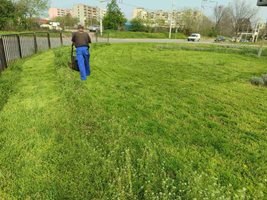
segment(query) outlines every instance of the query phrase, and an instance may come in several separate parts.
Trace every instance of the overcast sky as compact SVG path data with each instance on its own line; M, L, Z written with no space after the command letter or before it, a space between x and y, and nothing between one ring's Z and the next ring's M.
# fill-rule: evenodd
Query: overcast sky
M142 7L153 10L158 9L170 10L171 8L171 4L172 0L118 0L118 2L124 2L119 4L128 19L132 17L132 12L135 7ZM81 3L94 6L100 6L99 0L51 0L51 7L66 8L70 8L75 4ZM201 8L201 0L174 0L175 6L175 8L179 9L188 8ZM220 4L227 4L232 1L236 1L234 0L210 0L210 3L205 3L205 10L204 10L207 15L211 15L212 13L212 9L216 4L217 1L219 5ZM258 8L260 9L259 16L260 17L265 21L267 20L267 7ZM257 0L246 0L256 7L256 4ZM104 3L101 7L105 7Z

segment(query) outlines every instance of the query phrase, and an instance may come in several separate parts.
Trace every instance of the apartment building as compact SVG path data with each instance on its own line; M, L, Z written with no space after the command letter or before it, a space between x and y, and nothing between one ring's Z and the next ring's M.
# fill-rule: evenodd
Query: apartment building
M72 10L70 9L53 8L52 8L49 8L48 14L49 12L49 19L52 19L56 17L62 17L67 15L68 14L72 14Z
M161 26L169 24L170 19L170 15L172 15L168 12L163 10L149 11L143 8L137 8L133 10L133 18L139 18L145 20L149 20L151 24L158 26L156 25L161 25Z
M77 17L79 19L80 23L80 24L85 25L86 20L94 19L99 20L100 10L98 7L94 7L82 4L76 4L78 5L74 5L73 10L73 16Z
M153 26L162 26L162 27L171 25L170 24L170 22L172 22L172 26L175 27L181 26L186 22L183 22L183 19L186 14L188 14L188 12L185 13L184 11L174 10L173 12L169 12L164 10L161 10L149 11L143 8L135 8L133 12L133 18L139 18L144 20L148 20L151 24ZM190 15L193 17L197 18L201 16L201 13L198 11L192 11L194 10L190 11Z
M148 11L147 11L143 8L137 8L133 10L133 18L139 18L145 20L148 18Z
M72 9L68 9L52 8L49 9L49 18L52 19L59 16L61 17L67 15L67 14L71 14L73 17L77 17L79 19L79 23L83 25L85 25L87 20L95 21L99 21L100 15L101 13L102 19L105 14L106 14L106 10L91 6L82 4L75 4Z
M172 17L173 17L173 23L174 25L176 18L177 20L179 15L180 17L180 12L174 11L172 16L171 13L163 10L149 11L143 8L135 8L133 12L133 18L139 18L145 20L149 20L153 27L154 26L165 26L169 25L171 18Z
M163 26L169 24L169 22L171 17L169 12L162 10L156 10L158 11L153 11L148 13L148 17L152 22L158 26Z

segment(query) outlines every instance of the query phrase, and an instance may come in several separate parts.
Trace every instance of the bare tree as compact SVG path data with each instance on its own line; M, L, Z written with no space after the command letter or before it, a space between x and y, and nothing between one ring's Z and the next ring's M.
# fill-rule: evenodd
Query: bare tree
M219 5L217 4L214 8L213 12L215 19L215 31L220 34L221 34L221 31L223 27L222 26L222 25L227 18L228 15L229 17L229 7L227 7L223 5Z
M237 33L245 27L241 27L245 24L248 26L249 26L248 22L252 23L255 19L257 16L258 12L258 8L256 6L255 8L246 0L233 0L233 1L229 7L232 21L232 24L231 22L233 33L237 34L239 34Z
M18 11L19 12L23 14L26 18L28 17L32 18L33 17L38 17L43 14L44 11L48 9L50 2L50 0L13 0L14 3Z
M232 19L229 7L226 7L225 14L222 18L219 24L219 34L227 36L232 36L233 34L233 29L231 23L232 25Z

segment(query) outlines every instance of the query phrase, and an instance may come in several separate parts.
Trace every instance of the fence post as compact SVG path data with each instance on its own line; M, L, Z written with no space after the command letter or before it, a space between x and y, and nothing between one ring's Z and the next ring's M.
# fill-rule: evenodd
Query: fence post
M60 33L60 38L61 46L63 46L63 36L61 31Z
M51 33L47 32L48 45L49 49L51 49L51 45L50 34Z
M110 33L108 31L108 43L110 43Z
M21 59L22 57L22 50L21 46L20 35L18 34L16 35L19 49L19 55Z
M95 34L96 38L96 44L98 41L98 34L97 30Z
M5 70L3 69L7 68L7 63L5 53L3 40L0 36L0 59L2 67L2 69L0 66L0 71Z
M37 38L36 33L34 33L34 45L35 55L38 51Z

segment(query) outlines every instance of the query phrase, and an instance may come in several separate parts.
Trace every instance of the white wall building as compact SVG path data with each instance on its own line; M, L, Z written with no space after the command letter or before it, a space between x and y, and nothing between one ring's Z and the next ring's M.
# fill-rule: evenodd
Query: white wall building
M133 10L133 18L139 18L145 20L147 19L148 15L148 11L147 11L143 8L137 8Z
M97 7L93 7L82 4L76 4L78 5L74 5L73 10L73 16L78 18L80 22L80 24L85 25L86 20L95 19L97 19L99 15L99 9Z
M172 12L161 10L149 11L143 8L137 8L133 10L133 18L139 18L144 20L148 20L151 24L153 26L169 26L171 21L172 21L172 26L174 27L178 27L183 24L183 15L185 14L183 11L175 10ZM192 12L192 17L194 14L194 16L198 14L199 16L199 12Z
M102 17L105 15L106 11L107 10L103 10L103 9L100 11L100 8L86 5L82 4L76 4L78 5L74 5L73 10L73 16L78 18L80 23L80 24L85 25L87 19L88 20L94 20L92 19L99 21L100 17L100 14L101 13Z
M149 11L143 8L137 8L133 10L133 18L138 18L144 20L149 20L153 27L154 26L167 26L170 24L171 18L172 16L172 25L174 26L176 22L181 15L181 12L177 11L175 11L172 13L171 13L167 11L161 10Z
M62 17L67 15L68 14L72 14L72 10L70 9L53 8L52 8L49 8L48 14L49 12L49 19L52 19L56 17Z
M72 9L68 9L52 8L49 9L49 18L52 19L59 16L62 17L68 15L66 14L70 14L74 17L76 17L79 19L79 23L82 25L85 25L87 20L98 21L100 20L100 13L101 13L102 17L106 14L106 10L102 9L101 12L100 11L100 8L92 6L81 4L75 4Z

